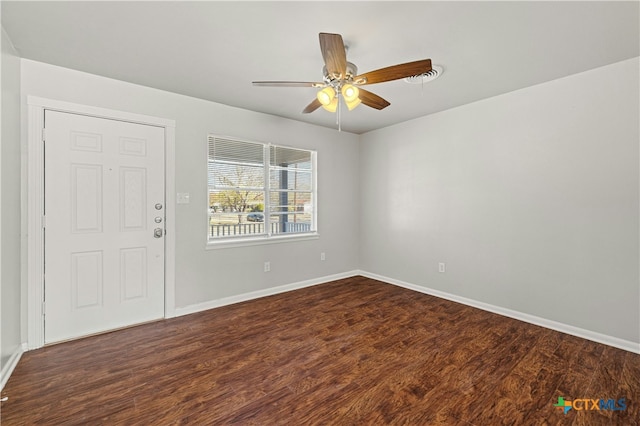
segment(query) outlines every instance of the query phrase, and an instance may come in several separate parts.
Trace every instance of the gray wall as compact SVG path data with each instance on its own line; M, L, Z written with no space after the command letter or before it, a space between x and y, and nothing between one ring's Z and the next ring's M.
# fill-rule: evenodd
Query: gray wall
M0 168L0 227L1 231L0 276L1 309L0 314L1 339L0 344L0 366L3 370L10 357L18 351L22 343L20 302L21 286L21 203L20 186L21 164L20 125L20 61L4 29L2 29L1 44L1 90L2 112Z
M176 308L185 307L250 292L350 271L357 269L358 250L357 201L353 196L358 190L358 135L351 134L236 108L23 59L22 64L22 86L23 106L28 95L172 119L176 121L176 192L190 192L191 204L178 204L176 212ZM319 239L314 240L214 250L205 250L208 206L206 169L207 135L211 133L316 150L318 163ZM271 272L263 273L263 261L271 261ZM320 254L326 251L326 261L320 262Z
M185 307L258 290L358 269L634 342L639 342L639 272L638 59L636 58L365 134L361 137L22 59L22 96L32 95L162 117L176 120L176 191L191 193L191 204L177 206L176 307ZM318 150L320 217L318 240L217 250L205 250L206 198L206 135L210 132ZM437 262L447 262L447 273L437 273ZM272 272L262 273L263 261L271 260ZM319 252L327 252L327 262L319 262Z
M634 342L640 342L639 243L639 62L637 58L510 93L365 134L360 145L362 213L359 266L365 271ZM438 262L446 262L446 273L438 273Z

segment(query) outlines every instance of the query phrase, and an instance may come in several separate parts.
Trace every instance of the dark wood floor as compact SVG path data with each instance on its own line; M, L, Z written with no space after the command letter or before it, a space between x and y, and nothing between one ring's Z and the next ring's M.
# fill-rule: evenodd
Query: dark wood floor
M2 404L1 425L160 425L183 424L210 425L224 424L261 425L368 425L372 424L447 425L637 425L640 414L640 355L631 353L365 278L355 277L313 287L31 351L25 353L2 394L10 399ZM626 399L626 411L569 411L566 415L553 406L560 395L568 399Z

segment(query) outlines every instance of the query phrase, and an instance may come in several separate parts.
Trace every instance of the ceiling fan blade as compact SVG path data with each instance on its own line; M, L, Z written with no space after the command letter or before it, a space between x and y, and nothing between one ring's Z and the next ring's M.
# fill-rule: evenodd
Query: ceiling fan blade
M400 64L380 69L356 76L353 80L356 85L372 84L395 80L422 74L432 70L431 60L429 59Z
M321 33L320 32L319 37L322 54L329 76L341 79L345 78L347 65L346 52L341 34Z
M322 105L318 99L314 99L310 104L306 106L302 113L306 114L314 111L320 107Z
M325 83L319 82L308 82L286 81L255 81L251 83L255 86L262 86L285 87L323 87Z
M391 104L381 97L369 91L359 88L359 96L358 96L362 103L368 106L376 109L381 110L385 108Z

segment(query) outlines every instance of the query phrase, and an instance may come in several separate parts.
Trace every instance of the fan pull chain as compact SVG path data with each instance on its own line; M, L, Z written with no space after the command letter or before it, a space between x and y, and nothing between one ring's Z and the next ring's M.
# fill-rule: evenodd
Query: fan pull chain
M341 132L341 111L342 109L340 99L338 94L338 104L337 123L339 132Z

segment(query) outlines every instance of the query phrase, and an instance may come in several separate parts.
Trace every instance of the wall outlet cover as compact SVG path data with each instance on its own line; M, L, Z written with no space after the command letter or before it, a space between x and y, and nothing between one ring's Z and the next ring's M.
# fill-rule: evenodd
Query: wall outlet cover
M189 204L190 202L190 194L188 193L177 193L176 200L177 204Z

